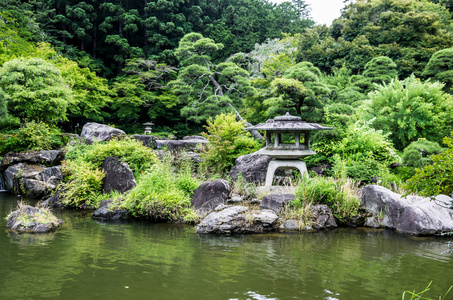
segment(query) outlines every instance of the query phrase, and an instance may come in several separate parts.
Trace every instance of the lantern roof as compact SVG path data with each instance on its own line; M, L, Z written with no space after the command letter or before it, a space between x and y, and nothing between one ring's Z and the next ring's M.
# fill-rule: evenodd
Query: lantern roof
M283 131L288 132L288 131L292 132L296 132L322 130L332 130L332 127L325 127L319 124L315 123L310 123L302 121L301 117L293 116L288 113L285 114L287 115L275 117L274 119L270 119L263 123L250 127L246 128L247 131L254 130L263 130L275 132Z

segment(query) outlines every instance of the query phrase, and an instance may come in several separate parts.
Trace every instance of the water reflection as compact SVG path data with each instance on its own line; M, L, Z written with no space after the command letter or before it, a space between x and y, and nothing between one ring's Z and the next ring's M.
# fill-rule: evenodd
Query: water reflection
M64 227L51 235L19 235L0 229L0 299L38 299L43 298L66 299L91 299L95 297L113 299L146 299L150 298L165 299L398 299L404 290L422 290L432 280L432 297L436 297L447 290L453 282L453 253L441 254L448 248L447 242L453 238L423 238L400 235L387 230L343 229L320 232L282 234L218 236L196 234L194 227L174 224L152 224L138 221L118 222L105 222L93 221L88 212L68 211L55 211L56 215L65 221ZM8 199L0 198L0 226L4 229L5 222L4 217L15 203L15 198Z

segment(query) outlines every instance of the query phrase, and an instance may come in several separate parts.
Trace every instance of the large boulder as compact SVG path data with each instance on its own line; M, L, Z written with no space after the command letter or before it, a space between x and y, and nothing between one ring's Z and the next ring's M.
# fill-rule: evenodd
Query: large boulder
M103 188L105 193L108 193L112 191L116 191L122 193L132 189L136 186L136 182L135 177L132 171L126 162L121 162L118 157L107 157L104 161L102 165L102 169L105 173L105 176L103 180Z
M191 202L192 206L200 217L203 217L210 212L216 207L221 204L225 204L228 198L231 191L230 185L227 180L217 179L212 182L208 181L201 184L194 192Z
M229 175L232 179L236 179L241 174L247 183L253 183L257 185L265 182L267 170L269 162L273 159L266 155L260 154L260 151L258 151L253 153L238 157L235 161L235 165L230 171Z
M10 152L3 157L2 162L0 167L0 171L4 171L10 166L21 163L34 164L39 164L47 166L55 166L60 165L65 156L65 152L61 150L46 150L44 151L31 151L22 153Z
M83 141L84 139L87 144L92 144L94 140L102 142L110 140L114 138L125 134L124 130L117 129L107 125L96 123L86 123L83 127L80 137Z
M291 194L269 194L271 195L264 196L261 202L259 207L262 209L269 209L273 211L278 214L283 209L287 206L295 199L295 195Z
M112 200L103 200L100 205L99 209L93 212L92 218L94 219L107 220L127 220L128 218L128 214L127 210L123 209L119 209L119 203Z
M425 198L417 196L408 196L405 198L383 187L375 185L369 185L363 188L361 199L362 203L361 208L374 215L366 220L365 226L390 228L399 232L418 235L435 235L453 231L453 210L449 208L452 200L449 196L441 195L437 196L433 202L430 198Z
M4 173L5 181L7 189L13 193L19 195L24 195L31 198L39 199L51 193L61 182L63 178L60 166L51 167L47 168L41 165L33 165L20 163L8 167Z
M234 233L261 233L275 230L275 226L278 220L278 216L271 210L251 210L247 207L243 206L220 206L213 212L203 219L197 226L197 233L233 234Z
M20 205L18 209L8 215L6 227L16 231L22 232L43 233L53 231L55 230L63 224L62 220L58 219L51 213L46 209L41 209L37 208L27 205Z

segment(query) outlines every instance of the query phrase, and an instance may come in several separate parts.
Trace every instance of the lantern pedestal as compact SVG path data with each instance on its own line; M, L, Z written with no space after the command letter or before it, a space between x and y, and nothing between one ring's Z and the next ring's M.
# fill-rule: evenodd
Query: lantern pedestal
M274 159L269 162L269 163L266 175L265 187L271 187L272 185L274 175L276 170L279 169L298 169L300 172L302 177L305 176L309 177L308 176L308 171L305 162L298 160L278 160Z

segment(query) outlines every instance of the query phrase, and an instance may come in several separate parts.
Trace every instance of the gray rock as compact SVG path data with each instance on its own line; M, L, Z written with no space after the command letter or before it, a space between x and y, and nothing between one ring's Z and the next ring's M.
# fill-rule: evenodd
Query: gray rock
M65 187L60 186L56 189L55 193L43 201L39 203L39 207L42 208L47 208L45 207L54 208L63 208L67 206L61 202L63 198L62 195L65 191Z
M83 127L80 137L88 144L92 144L94 140L100 141L101 142L110 140L115 137L119 137L120 136L125 135L125 131L111 127L107 125L95 123L86 123Z
M286 220L285 223L284 221L280 227L280 229L283 229L289 231L298 231L299 229L299 222L296 220Z
M319 205L314 205L310 207L310 210L313 217L313 228L318 230L321 229L328 229L337 227L337 225L334 217L330 208L326 205L322 204L317 204Z
M172 152L179 152L184 150L195 151L200 148L200 146L208 143L208 141L207 140L199 139L188 139L184 140L155 140L155 148L157 149L161 149L165 147L167 147L168 150Z
M231 188L227 180L217 179L212 182L208 181L201 184L194 192L191 202L192 206L200 217L203 217L210 212L215 209L218 205L225 204L231 191Z
M202 136L185 136L187 137L183 137L182 140L199 140L208 141L207 138L206 138Z
M8 217L6 227L16 231L22 232L43 233L53 231L55 230L63 224L63 221L57 218L47 210L44 210L27 205L21 205L18 210L11 213Z
M21 163L34 164L39 164L47 166L55 166L60 165L65 156L65 152L60 150L48 150L44 151L32 151L21 153L10 152L5 155L2 160L2 165L1 163L0 171L4 171L10 166Z
M277 223L278 217L272 210L258 210L250 211L249 208L242 206L231 206L229 207L225 207L221 210L213 212L210 214L199 223L197 227L197 233L233 234L234 233L260 233L270 231L275 229L275 224Z
M130 190L136 186L136 182L135 177L132 171L126 162L121 162L118 157L107 157L104 161L101 169L105 172L105 176L103 180L103 188L105 193L108 193L112 191L117 191L123 193Z
M63 178L60 166L46 168L41 165L32 165L23 163L19 163L8 167L4 173L6 186L8 190L17 195L24 195L31 198L39 199L51 193L61 182Z
M118 203L114 203L113 200L103 200L100 206L97 210L93 212L92 218L94 219L109 220L127 220L128 218L128 214L127 210L123 209L118 209Z
M235 161L235 166L231 170L229 174L230 177L235 180L238 178L239 174L241 174L247 183L253 183L257 185L265 182L267 170L269 163L272 158L266 155L260 154L260 151L258 151L253 153L238 157Z
M448 196L442 195L437 196L435 201L430 201L430 198L426 198L415 196L409 196L405 198L383 187L374 185L369 185L363 188L361 199L362 202L361 207L368 212L373 214L375 218L373 219L368 218L366 224L372 227L376 227L376 222L381 227L390 228L402 233L421 235L434 235L453 231L453 210L448 208L451 204L452 199Z
M158 138L156 136L148 135L141 135L135 134L137 135L133 135L133 138L139 141L146 147L150 148L154 148L155 144L155 140Z
M274 211L274 212L278 214L284 208L289 205L295 199L295 195L291 194L273 194L265 196L264 196L261 202L259 207L262 209L269 209Z
M230 197L227 201L227 203L235 204L236 203L240 203L244 201L244 198L241 196L237 194L232 194L231 199Z

